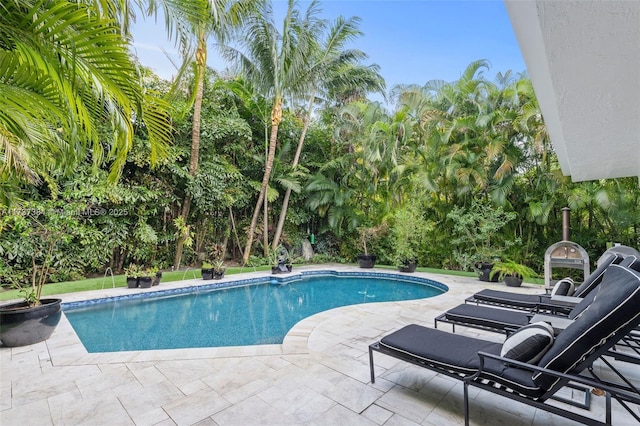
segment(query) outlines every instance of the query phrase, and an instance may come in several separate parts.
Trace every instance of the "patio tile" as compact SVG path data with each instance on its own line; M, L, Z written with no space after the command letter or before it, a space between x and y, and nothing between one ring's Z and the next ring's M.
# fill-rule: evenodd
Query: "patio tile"
M299 410L303 411L307 409L307 405L313 406L312 401L316 404L330 406L334 404L334 401L308 387L303 384L293 383L283 380L279 380L276 384L265 390L256 394L259 398L267 403L276 410L291 416Z
M212 389L209 386L200 380L196 380L192 382L177 387L186 395L190 395L198 392Z
M361 413L378 399L384 393L380 391L351 378L347 377L323 394L357 413Z
M202 381L220 394L225 394L241 387L253 381L257 378L270 373L271 369L262 363L250 358L247 358L236 364L223 369L207 376L201 378Z
M162 382L167 380L167 378L155 365L143 366L140 368L136 368L132 365L128 365L129 369L137 381L141 383L143 386L150 385Z
M214 420L209 417L199 422L194 424L193 426L220 426ZM172 422L167 424L167 426L174 425L176 424ZM164 422L159 425L157 426L163 426Z
M135 424L126 411L120 402L115 396L107 394L106 396L96 396L92 398L83 398L74 400L65 401L52 407L51 414L54 424L68 426L76 425L80 426L89 425L131 425Z
M46 426L54 424L51 417L49 405L45 398L37 401L14 408L0 412L0 424L4 425L37 426Z
M406 418L399 414L394 414L385 424L385 426L414 426L419 424L417 423L416 423ZM446 425L441 425L444 426L448 426Z
M396 386L377 400L376 404L386 409L395 413L401 413L403 417L416 423L420 423L430 414L434 407L425 401L425 396L415 391L400 386Z
M259 398L254 396L219 412L211 416L211 420L217 425L233 426L260 425L277 425L294 424L294 419L281 411L274 408Z
M162 408L156 408L156 409L143 413L143 414L132 417L136 426L157 426L162 425L171 426L175 425L175 423Z
M229 392L222 394L229 402L233 404L238 403L259 392L269 387L271 382L263 379L258 379L250 382L244 385Z
M157 418L159 415L159 421L169 417L166 414L162 415L155 413L161 407L169 403L183 398L184 394L172 383L166 381L141 387L137 390L133 390L126 393L122 392L118 392L118 398L128 413L136 424L147 422L138 421L147 418Z
M420 391L430 380L436 377L436 373L426 369L417 367L407 363L398 363L391 369L380 375L385 379L409 389L416 391ZM383 355L378 358L390 358Z
M361 426L374 426L377 424L363 416L361 416L340 405L336 405L325 413L324 413L322 417L315 419L307 424L310 426L329 426L338 425Z
M109 369L103 372L99 370L90 373L81 378L78 378L75 382L83 397L87 397L91 395L99 394L106 390L110 390L130 383L139 383L129 369L125 365L118 369Z
M305 403L300 405L295 409L291 411L288 410L284 412L289 416L293 417L294 421L293 424L306 425L317 421L325 416L328 411L337 405L336 402L320 394L315 394L311 399L307 399Z
M210 390L208 391L198 392L175 400L167 404L162 407L169 415L172 420L179 426L185 425L191 425L215 414L232 405L215 391Z
M158 370L169 380L179 386L185 385L192 382L215 373L219 370L210 362L198 360L179 360L175 361L161 361L155 364Z
M379 425L385 424L394 414L394 413L379 406L372 403L362 414L363 416L370 420Z

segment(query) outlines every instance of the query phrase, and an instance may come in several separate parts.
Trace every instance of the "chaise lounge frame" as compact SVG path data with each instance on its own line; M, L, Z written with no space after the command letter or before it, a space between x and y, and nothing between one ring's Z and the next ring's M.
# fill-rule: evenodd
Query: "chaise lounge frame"
M560 315L567 314L575 304L582 298L586 297L598 287L603 278L606 271L610 266L622 263L625 259L622 255L612 254L603 260L601 264L589 276L575 291L571 298L567 298L557 297L557 299L548 294L541 294L535 295L516 293L498 290L485 289L465 299L465 303L480 305L487 305L532 312L537 313L549 313L555 315ZM573 299L570 302L561 299Z
M464 390L463 398L465 426L469 426L469 396L468 387L472 386L545 411L588 425L612 425L612 399L616 400L629 411L628 403L640 405L640 395L629 390L620 385L599 379L593 379L580 375L563 373L483 352L478 352L480 367L475 373L466 375L447 368L436 362L415 356L407 352L393 349L385 346L378 341L369 345L369 358L371 383L375 383L374 351L427 369L463 381ZM485 359L495 359L512 366L536 372L540 372L550 376L558 377L559 381L539 398L530 398L493 381L489 378L483 376ZM605 405L606 409L604 422L585 416L574 411L557 406L548 404L548 400L553 399L557 392L565 386L582 386L602 390L605 394ZM604 345L578 365L577 370L587 369L613 345L615 341L608 345ZM636 325L619 330L620 338L633 329Z
M473 386L566 418L589 425L612 425L612 399L614 399L640 422L638 415L628 405L640 406L640 395L635 389L597 377L591 378L579 374L585 370L592 372L594 362L635 329L640 322L640 313L636 308L640 299L640 275L624 267L613 267L608 284L604 283L586 313L578 318L566 329L560 333L553 345L536 365L498 356L500 344L493 342L454 334L413 324L407 326L369 345L369 357L371 381L375 382L374 360L373 353L378 352L462 381L464 385L464 407L465 425L469 425L469 400L468 387ZM568 409L547 403L565 386L584 386L601 390L605 393L605 418L604 422ZM462 349L460 355L451 353L454 348ZM429 341L439 341L439 345L429 345ZM560 370L548 369L548 365Z

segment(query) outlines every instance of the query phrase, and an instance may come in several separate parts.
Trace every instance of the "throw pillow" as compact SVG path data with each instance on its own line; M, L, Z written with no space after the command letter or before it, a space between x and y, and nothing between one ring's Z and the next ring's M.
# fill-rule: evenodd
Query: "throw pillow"
M537 363L552 345L554 338L554 332L552 326L545 322L536 322L523 327L518 330L506 339L501 350L501 356L523 362L532 363Z
M556 295L561 296L571 296L574 292L575 289L573 280L569 276L558 281L553 288L551 294L552 297Z

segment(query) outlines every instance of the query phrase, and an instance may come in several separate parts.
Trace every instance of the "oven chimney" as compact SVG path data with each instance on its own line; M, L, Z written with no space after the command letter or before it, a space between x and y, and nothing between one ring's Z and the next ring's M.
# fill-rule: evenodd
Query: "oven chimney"
M566 207L562 208L562 240L565 241L569 241L570 237L570 208Z

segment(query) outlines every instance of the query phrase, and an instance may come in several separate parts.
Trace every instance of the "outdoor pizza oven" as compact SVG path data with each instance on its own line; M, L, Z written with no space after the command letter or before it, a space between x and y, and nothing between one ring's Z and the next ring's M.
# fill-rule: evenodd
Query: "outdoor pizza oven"
M551 245L545 252L544 261L544 273L545 289L548 290L552 289L556 281L552 279L553 268L560 268L583 269L584 279L589 276L590 272L589 257L585 249L578 244L569 240L570 228L569 207L562 208L563 220L563 240Z

